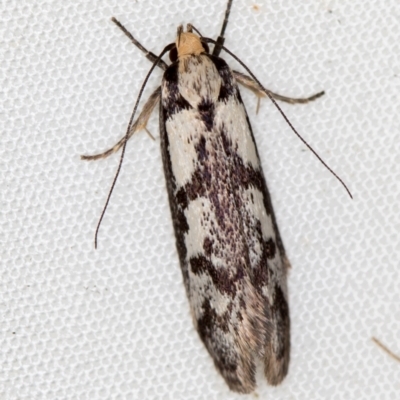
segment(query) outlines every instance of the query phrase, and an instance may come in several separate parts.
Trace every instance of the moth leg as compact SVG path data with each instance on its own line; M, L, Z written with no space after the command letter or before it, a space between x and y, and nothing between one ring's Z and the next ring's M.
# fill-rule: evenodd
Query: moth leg
M113 147L102 153L94 155L82 155L81 158L83 160L96 160L100 159L105 158L118 151L124 144L124 142L129 140L133 135L136 132L143 129L148 133L150 137L154 138L146 128L149 118L155 107L159 102L161 95L161 89L159 86L151 95L145 104L142 111L137 119L133 124L127 136L118 141Z
M249 76L237 71L232 71L235 78L239 83L247 88L253 92L258 98L257 112L258 112L259 104L260 99L266 97L267 95L254 79ZM324 95L324 91L319 92L309 97L305 98L294 98L283 96L279 94L273 92L267 89L268 92L274 99L292 104L304 104L315 100Z
M376 344L392 358L398 362L400 362L400 357L394 353L387 347L378 340L377 338L373 337L372 336L372 341Z

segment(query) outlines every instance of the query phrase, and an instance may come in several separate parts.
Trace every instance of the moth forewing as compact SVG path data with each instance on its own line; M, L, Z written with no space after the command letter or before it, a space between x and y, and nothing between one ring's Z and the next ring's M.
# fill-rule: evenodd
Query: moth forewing
M271 384L278 384L287 373L290 347L286 276L288 264L276 224L270 199L250 125L234 76L224 60L206 53L198 36L190 33L179 33L177 38L178 60L167 69L162 80L160 119L161 147L170 205L184 281L195 325L215 364L232 390L248 394L255 389L255 359L260 356L264 358L266 377Z

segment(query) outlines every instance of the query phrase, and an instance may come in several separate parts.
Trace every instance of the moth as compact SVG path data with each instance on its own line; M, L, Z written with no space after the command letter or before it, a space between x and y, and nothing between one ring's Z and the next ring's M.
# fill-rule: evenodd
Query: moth
M323 92L304 99L294 99L282 96L265 89L246 66L223 45L232 0L228 1L221 33L216 41L202 36L192 25L188 24L186 31L179 25L175 43L168 44L158 57L146 49L114 18L112 20L146 56L153 64L144 82L125 135L114 147L101 154L81 157L86 160L105 158L121 149L121 163L127 142L135 132L145 128L154 107L159 106L161 152L178 255L195 328L221 374L231 390L241 393L251 393L256 387L255 373L257 357L263 361L266 379L272 385L278 385L287 374L290 356L290 322L288 302L287 274L290 267L276 221L250 122L240 95L238 83L254 92L259 98L267 96L276 104L274 99L294 103L305 103L321 96ZM161 85L153 92L135 122L134 117L145 84L156 65L164 70ZM251 76L232 70L219 55L222 50L236 58ZM170 66L161 59L168 51L171 59ZM213 51L209 51L208 44L214 44ZM96 244L98 230L105 208L96 231Z

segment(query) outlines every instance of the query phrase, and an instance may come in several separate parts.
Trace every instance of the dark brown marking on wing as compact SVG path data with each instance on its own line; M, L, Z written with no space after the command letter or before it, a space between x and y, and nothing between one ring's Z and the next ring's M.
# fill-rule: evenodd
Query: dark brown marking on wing
M198 104L197 108L199 112L200 118L204 124L207 131L212 131L214 124L215 108L215 104L208 98L203 98L201 102Z
M240 283L244 278L244 273L245 267L242 265L230 266L232 268L220 267L216 266L207 258L201 255L191 258L189 262L191 271L196 275L204 274L210 277L214 285L221 294L227 294L232 298L236 298L237 291Z
M213 62L218 71L220 76L222 80L218 101L225 102L232 96L236 96L238 92L237 85L231 71L229 67L223 59L211 55L207 55Z
M203 315L198 319L199 333L201 338L205 341L213 336L215 330L216 325L225 333L229 332L230 317L230 313L226 312L221 315L217 314L214 307L210 305L210 301L207 297L203 300L202 307Z
M267 259L274 259L276 254L276 247L275 242L271 239L273 238L269 238L268 240L263 242L263 251L262 249L263 259L264 257Z
M204 252L207 257L210 257L213 252L213 248L214 240L209 238L210 237L206 237L203 242L203 248Z
M276 325L278 330L276 337L278 340L278 344L277 359L286 357L287 350L286 348L287 344L284 339L287 335L290 329L289 310L288 304L284 294L280 286L275 284L275 293L274 300L272 306L272 311L276 321Z
M168 91L168 96L163 98L163 105L164 121L166 121L176 114L183 110L192 108L190 104L184 99L179 90L178 81L178 73L179 66L178 62L174 62L176 63L171 64L164 73L163 84Z

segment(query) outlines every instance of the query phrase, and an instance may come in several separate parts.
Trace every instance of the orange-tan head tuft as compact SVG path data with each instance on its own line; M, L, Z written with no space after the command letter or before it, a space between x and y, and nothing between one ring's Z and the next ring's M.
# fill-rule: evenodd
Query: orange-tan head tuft
M205 51L205 50L201 42L200 37L195 34L191 32L179 32L178 30L178 35L176 41L176 45L178 54L178 58L190 55L199 55Z

